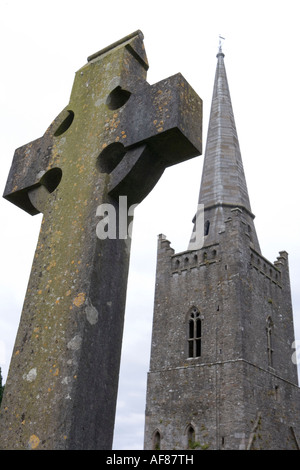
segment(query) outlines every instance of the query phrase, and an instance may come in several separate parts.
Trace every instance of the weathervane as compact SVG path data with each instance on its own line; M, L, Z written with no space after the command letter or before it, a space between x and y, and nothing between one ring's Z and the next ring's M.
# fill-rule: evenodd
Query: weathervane
M222 46L223 42L221 42L225 40L225 38L220 35L219 36L219 52L222 52Z

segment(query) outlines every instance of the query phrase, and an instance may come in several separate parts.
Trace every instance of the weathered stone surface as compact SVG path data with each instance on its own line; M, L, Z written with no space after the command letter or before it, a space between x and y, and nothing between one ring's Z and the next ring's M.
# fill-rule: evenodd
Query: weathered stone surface
M154 186L166 167L197 155L201 152L201 129L202 105L201 100L181 75L176 75L151 86L146 81L147 62L142 33L138 31L90 57L87 64L76 73L69 104L53 122L42 137L16 150L4 193L4 197L32 215L42 211L43 219L3 399L0 418L0 448L6 449L110 449L112 442L119 370L131 238L100 239L95 230L99 221L98 209L101 204L112 204L119 218L119 196L127 196L128 207L141 201ZM132 215L125 218L126 226L132 221Z

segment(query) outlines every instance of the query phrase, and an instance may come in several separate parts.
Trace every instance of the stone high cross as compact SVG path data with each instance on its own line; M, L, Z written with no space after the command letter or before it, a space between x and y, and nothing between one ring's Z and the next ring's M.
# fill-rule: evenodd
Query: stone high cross
M76 73L69 104L53 122L42 137L16 150L4 193L4 197L32 215L43 212L43 219L7 380L1 409L0 432L0 449L110 449L112 444L119 371L130 248L130 237L103 237L96 235L102 204L111 204L119 221L119 196L127 197L127 207L140 202L153 188L166 167L201 154L202 102L180 73L152 85L146 82L147 64L142 32L138 31L87 58L89 62ZM133 218L131 213L125 220L128 225Z

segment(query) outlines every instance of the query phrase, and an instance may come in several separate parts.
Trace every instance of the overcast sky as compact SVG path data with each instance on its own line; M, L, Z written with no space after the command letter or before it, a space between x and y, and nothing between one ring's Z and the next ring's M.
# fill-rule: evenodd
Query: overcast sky
M0 184L3 192L15 148L43 135L51 122L68 103L75 72L85 64L88 56L136 30L141 29L150 66L147 79L151 85L180 71L204 101L203 138L205 143L216 64L219 34L226 38L223 47L226 68L252 209L263 255L273 263L281 250L289 251L296 338L300 341L300 299L299 144L299 0L253 0L187 0L115 1L87 0L0 0L0 109L1 161ZM187 248L198 198L203 160L201 156L167 170L153 191L136 210L132 246L114 447L120 449L143 449L144 417L146 382L149 363L155 274L157 234L164 233L177 253ZM0 233L1 266L0 275L0 364L5 382L28 280L42 216L31 216L1 198L0 205L2 226Z

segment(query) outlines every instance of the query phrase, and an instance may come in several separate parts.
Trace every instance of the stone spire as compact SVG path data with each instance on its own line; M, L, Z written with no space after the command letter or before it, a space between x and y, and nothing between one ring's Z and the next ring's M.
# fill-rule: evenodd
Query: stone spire
M224 62L224 54L220 45L217 57L217 64L212 101L201 184L198 204L204 204L204 232L205 238L204 245L218 242L218 235L224 228L225 220L231 216L230 211L235 208L241 209L245 214L253 246L256 250L260 251L258 242L253 222L254 217L252 213L244 171L236 128L227 78Z

